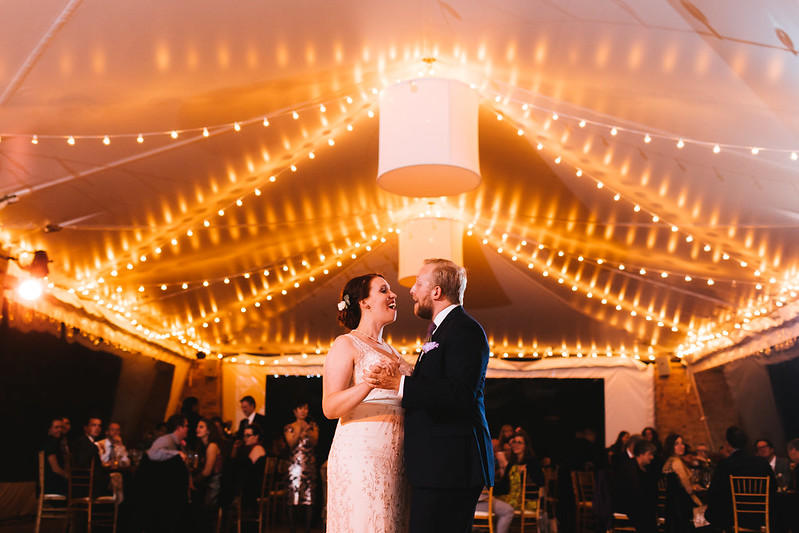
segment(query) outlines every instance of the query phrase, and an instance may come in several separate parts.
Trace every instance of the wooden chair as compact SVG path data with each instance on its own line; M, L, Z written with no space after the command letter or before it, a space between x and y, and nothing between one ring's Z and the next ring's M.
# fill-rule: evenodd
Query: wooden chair
M273 503L270 493L274 485L277 468L277 459L273 457L266 457L265 465L260 487L260 491L256 498L257 506L255 510L251 512L246 512L243 510L240 496L237 505L237 532L242 533L242 523L247 522L258 522L258 533L263 532L267 523Z
M583 531L588 530L593 523L594 519L592 510L594 489L594 475L592 471L571 471L571 477L575 499L576 521L576 527L578 531Z
M59 494L46 494L44 488L45 466L46 457L44 451L38 451L38 477L37 512L35 524L35 533L40 533L42 519L61 519L64 523L64 532L66 532L68 524L68 519L67 496Z
M659 531L665 531L666 511L667 488L668 482L666 475L660 475L658 479L657 492L657 527Z
M287 480L288 468L290 463L286 460L278 460L273 483L269 493L270 503L270 514L269 521L270 525L274 525L276 521L277 511L279 508L285 512L287 505Z
M86 533L91 533L93 527L109 527L116 533L118 513L118 503L115 497L110 495L95 496L94 478L97 461L92 461L90 468L81 468L71 465L69 470L68 487L68 511L70 520L75 521L78 514L86 513L87 521Z
M535 531L537 525L540 509L541 511L540 498L540 489L531 478L528 478L528 474L526 469L524 469L521 476L522 490L520 509L514 512L514 517L519 516L519 532L524 533L526 526L529 531Z
M636 531L635 528L627 515L623 513L615 512L613 514L613 521L612 532L632 532Z
M770 532L769 519L769 500L770 478L763 477L730 476L734 523L734 529L735 533L744 532ZM756 528L750 527L753 523L763 524Z
M493 498L493 487L486 488L484 487L482 492L480 501L487 501L487 511L475 510L472 530L488 530L489 533L494 533Z
M543 467L545 495L545 508L541 511L546 511L551 519L553 519L557 516L558 494L558 478L559 472L557 466Z

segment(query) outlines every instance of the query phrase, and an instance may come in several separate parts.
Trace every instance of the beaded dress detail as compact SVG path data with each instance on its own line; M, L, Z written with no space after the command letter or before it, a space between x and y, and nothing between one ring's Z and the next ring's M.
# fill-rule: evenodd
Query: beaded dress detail
M410 491L405 472L403 456L404 430L404 411L396 391L374 388L363 402L339 420L328 461L327 533L404 533L408 531ZM356 336L348 334L358 350L353 372L353 384L361 383L365 369L386 357ZM403 361L399 370L406 375L410 375L412 368Z

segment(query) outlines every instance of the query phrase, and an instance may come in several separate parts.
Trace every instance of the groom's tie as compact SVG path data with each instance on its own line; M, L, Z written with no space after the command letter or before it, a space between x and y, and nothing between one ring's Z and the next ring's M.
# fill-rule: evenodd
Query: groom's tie
M431 339L432 335L436 328L436 326L435 322L431 321L428 326L426 340L425 342L427 342Z

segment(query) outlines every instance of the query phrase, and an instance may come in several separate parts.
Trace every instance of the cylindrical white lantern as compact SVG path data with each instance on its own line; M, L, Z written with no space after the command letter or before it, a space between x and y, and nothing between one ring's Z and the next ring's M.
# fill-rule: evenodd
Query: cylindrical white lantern
M384 90L380 98L378 184L388 191L405 196L426 197L457 195L475 188L481 183L478 149L478 94L462 82L445 79L417 79L396 84Z
M418 218L409 220L402 225L399 235L399 259L398 280L401 285L408 287L413 286L417 274L426 258L442 258L451 260L457 264L463 266L463 224L450 219L436 218Z

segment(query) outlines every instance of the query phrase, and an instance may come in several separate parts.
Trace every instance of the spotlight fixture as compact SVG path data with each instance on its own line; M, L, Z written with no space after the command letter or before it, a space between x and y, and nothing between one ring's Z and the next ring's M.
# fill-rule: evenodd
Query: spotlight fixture
M198 360L202 360L205 359L207 354L203 351L197 351L195 355Z

